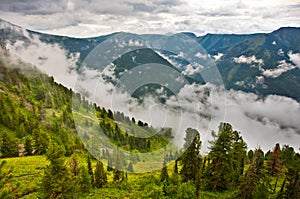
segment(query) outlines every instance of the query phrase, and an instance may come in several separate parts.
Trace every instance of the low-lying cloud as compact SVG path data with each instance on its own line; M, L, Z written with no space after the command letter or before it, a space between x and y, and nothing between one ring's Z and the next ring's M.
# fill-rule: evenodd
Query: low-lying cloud
M53 76L56 82L61 83L65 86L69 88L73 87L76 80L76 75L74 70L76 66L76 63L80 55L79 53L68 54L63 48L57 44L49 44L41 42L37 35L31 35L24 29L15 28L16 30L24 36L27 40L17 40L13 43L7 41L6 45L6 49L11 53L19 57L24 61L32 64L42 71L50 76Z
M105 76L115 78L112 71L113 65L108 65L103 72L86 68L82 71L84 75L76 79L76 75L74 71L75 62L78 55L74 54L72 59L66 58L66 52L57 45L49 45L42 42L36 37L32 37L29 45L19 41L14 44L7 44L7 47L11 53L16 54L24 60L33 64L38 68L49 75L54 76L55 80L60 83L75 90L84 93L91 100L96 102L101 106L117 111L122 111L127 115L139 119L155 126L161 126L172 127L177 135L175 142L179 144L183 143L185 134L184 132L187 127L197 128L201 134L201 138L204 144L203 151L206 152L209 145L207 141L211 139L210 132L216 130L220 122L228 122L232 124L235 129L241 131L242 135L250 148L261 147L265 150L271 149L277 142L290 145L299 148L300 134L300 107L299 102L287 97L270 95L263 99L254 94L231 90L225 92L210 84L202 85L194 84L184 86L175 97L169 97L164 104L159 103L156 96L147 96L142 103L128 95L127 93L119 92L113 84L105 81ZM241 56L235 60L240 63L259 64L263 63L254 56L250 57ZM299 67L299 53L289 53L290 60Z
M155 96L146 96L142 104L138 101L127 94L119 92L112 84L104 81L98 71L91 71L86 69L87 73L93 74L88 78L81 82L76 82L81 86L85 84L84 89L90 89L91 95L96 102L115 111L122 111L131 117L135 117L156 127L172 127L176 137L175 143L182 145L184 141L185 129L189 127L198 129L201 134L201 138L203 142L203 152L207 152L208 142L212 138L210 134L212 130L216 130L220 122L228 122L232 124L234 128L242 133L242 135L250 148L260 147L264 150L269 150L278 142L281 144L287 144L298 148L300 139L300 126L299 122L300 116L300 103L288 97L274 95L270 95L263 99L254 94L231 90L224 92L217 89L211 84L202 85L194 84L183 87L177 95L172 97L168 98L164 105L160 103ZM98 89L94 90L92 85L96 83ZM211 95L206 95L209 91Z
M233 59L235 63L241 63L252 64L256 64L263 65L264 63L262 59L257 59L255 55L254 55L250 57L246 57L245 55L241 55L240 57L234 57Z
M263 66L265 65L263 60L261 59L257 59L255 55L248 57L244 55L242 55L239 57L234 57L233 60L236 63L243 64L247 64L258 68L265 77L276 78L288 71L296 68L300 68L300 53L294 53L291 51L287 53L287 54L289 58L288 63L286 60L282 60L278 62L278 64L276 68L268 69L264 69ZM284 53L281 48L280 50L282 51L281 54L283 55Z

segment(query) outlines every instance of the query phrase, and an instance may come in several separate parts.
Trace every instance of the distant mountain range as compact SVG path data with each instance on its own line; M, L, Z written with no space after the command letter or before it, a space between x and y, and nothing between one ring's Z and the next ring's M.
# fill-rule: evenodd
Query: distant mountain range
M231 89L254 93L262 97L272 94L290 97L300 102L300 28L288 27L284 27L270 33L248 34L243 35L229 34L209 34L198 37L192 33L186 32L184 33L198 42L207 52L214 61L221 74L226 89ZM58 45L69 53L65 56L78 53L79 55L77 63L82 62L86 57L95 47L108 38L116 34L107 35L85 39L51 35L45 34L23 29L0 19L0 43L3 47L14 46L21 41L23 46L30 45L32 38L38 37L41 42L48 44ZM121 73L126 69L129 69L139 64L152 63L159 63L169 65L184 74L185 67L180 69L175 64L171 64L167 54L161 54L151 49L145 49L125 54L114 62L117 66L114 71L116 76ZM146 38L150 39L162 37L161 35L141 35ZM193 78L189 77L189 74L185 74L187 78L203 83L201 77ZM77 64L77 71L80 71L80 64Z

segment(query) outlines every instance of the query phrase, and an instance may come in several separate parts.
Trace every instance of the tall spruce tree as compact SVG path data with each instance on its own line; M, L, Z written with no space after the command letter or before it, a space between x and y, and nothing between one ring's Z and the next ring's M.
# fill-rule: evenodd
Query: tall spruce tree
M259 149L254 151L254 158L249 168L246 173L246 174L243 178L241 183L237 194L237 198L243 199L262 198L268 198L268 190L266 186L265 187L266 180L264 177L263 171L264 164L260 150Z
M107 177L106 173L104 169L103 163L101 161L97 161L94 177L95 177L94 185L99 188L103 187L107 182Z
M184 150L185 150L181 158L182 165L183 165L181 170L180 173L183 182L186 182L190 180L195 181L197 173L200 168L201 159L200 156L201 143L200 139L200 135L198 131L196 129L188 128L186 131L186 135L185 139Z
M47 166L44 171L44 175L41 181L40 190L40 198L75 198L77 189L74 189L76 186L70 173L68 169L65 164L64 156L65 152L64 148L54 142L53 141L50 145L46 155L48 160L50 161L50 165Z
M267 168L269 175L274 176L276 177L274 185L273 192L275 192L277 186L279 175L281 171L282 167L282 162L280 156L280 154L281 152L279 143L277 143L274 148L272 153L271 153L270 157L267 161Z
M85 193L89 193L91 188L91 178L90 174L89 174L87 169L83 166L81 166L79 170L80 171L79 180L79 184L81 192Z
M239 184L240 175L241 176L242 176L244 172L245 161L247 156L247 145L244 141L242 137L239 132L235 131L233 131L231 135L231 139L232 145L230 151L229 149L229 154L233 170L230 188L232 189L238 186Z
M19 155L18 149L18 145L16 139L15 139L11 137L5 132L0 132L1 140L0 147L1 157L5 158L8 157L15 157Z
M113 174L114 172L113 180L116 182L118 182L124 179L124 172L122 170L122 163L120 155L119 149L117 149L116 152L115 169L114 167Z
M89 173L91 180L91 184L94 185L94 175L92 167L91 158L90 154L89 156L88 154L87 161L88 173Z
M168 170L167 169L167 165L166 158L164 158L163 163L163 165L160 176L160 180L161 182L166 181L169 179Z
M210 149L211 150L208 155L209 161L205 171L204 176L206 180L206 188L210 191L217 191L228 190L230 187L234 173L233 163L231 158L232 158L229 154L232 148L232 133L233 133L231 124L226 123L221 123L219 127L218 133L212 132L212 135L214 139L213 141L210 141L211 146Z
M286 175L285 186L283 183L282 188L284 190L282 194L282 198L288 199L293 198L297 199L300 198L300 154L298 153L294 153L290 160L288 164L286 164L287 170Z

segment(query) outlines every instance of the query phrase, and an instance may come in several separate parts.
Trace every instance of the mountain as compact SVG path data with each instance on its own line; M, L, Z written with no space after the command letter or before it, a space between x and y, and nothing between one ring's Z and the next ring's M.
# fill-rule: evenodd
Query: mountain
M293 98L299 101L300 91L300 69L299 61L300 55L300 36L299 38L300 28L280 28L280 29L271 33L267 34L241 35L233 35L223 36L213 47L207 46L210 53L222 53L223 55L221 59L217 61L217 65L221 73L226 86L228 89L232 88L236 90L241 90L255 93L264 96L270 94L274 94L286 96ZM228 46L227 41L231 41L232 45ZM203 45L207 45L205 42Z
M300 102L300 28L284 27L270 33L248 34L239 35L233 34L208 34L197 38L193 33L185 32L182 34L194 39L203 47L210 59L214 61L222 77L226 89L241 90L247 92L254 93L262 97L272 94L290 97ZM39 38L40 42L50 45L58 45L67 52L67 56L78 53L79 55L75 68L77 72L80 72L81 64L96 46L119 33L84 39L50 35L23 29L13 25L8 22L0 20L0 41L1 45L6 47L9 43L11 48L16 45L16 41L21 41L26 44L33 42L33 38ZM199 75L195 75L187 73L188 62L175 56L169 52L161 52L154 49L146 49L142 50L135 50L130 53L127 53L114 60L115 67L114 76L119 77L124 71L129 70L140 64L151 63L160 63L171 67L181 73L185 75L189 82L195 82L204 83L203 77ZM166 36L147 34L149 35L137 35L149 41L158 41Z
M100 159L102 156L102 150L113 150L116 146L129 152L133 151L144 153L157 150L168 144L169 140L172 136L172 129L162 128L156 129L137 119L129 117L120 112L113 112L109 109L101 108L97 105L89 102L82 96L78 93L74 93L71 89L67 89L63 85L55 83L53 78L42 73L30 64L24 62L0 47L0 134L6 132L9 136L17 139L16 143L25 144L25 139L33 139L36 151L35 154L44 154L51 138L66 148L67 155L71 155L74 151L79 150L87 149L96 157ZM0 153L0 157L11 157L5 155ZM38 146L39 138L43 146ZM148 155L140 154L141 158ZM18 154L13 154L13 156L18 156Z

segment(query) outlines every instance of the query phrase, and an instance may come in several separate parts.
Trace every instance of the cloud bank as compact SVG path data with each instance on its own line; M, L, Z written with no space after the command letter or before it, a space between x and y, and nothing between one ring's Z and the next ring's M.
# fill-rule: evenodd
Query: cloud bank
M246 33L269 32L284 26L300 26L299 20L300 14L300 0L254 0L250 1L232 0L227 1L217 0L206 1L202 0L125 0L117 0L113 1L105 0L56 0L50 1L34 0L27 2L20 0L2 0L0 3L0 17L4 19L24 27L34 30L48 33L78 37L84 37L100 35L114 32L123 31L141 34L146 33L157 33L161 34L188 31L194 32L201 35L208 33Z
M43 43L36 37L31 38L27 38L31 41L25 45L22 41L18 41L14 44L7 43L7 48L13 53L50 75L54 76L55 80L72 89L86 94L89 99L96 102L101 106L117 111L123 111L126 115L137 118L155 126L163 126L172 127L176 134L176 142L182 145L185 134L184 132L187 127L197 128L201 134L201 138L204 144L203 151L207 150L208 142L211 138L210 133L212 130L216 130L220 122L229 122L233 125L234 129L241 131L242 135L250 148L261 147L265 150L271 149L275 143L288 144L299 149L300 131L300 103L288 97L270 95L263 99L259 98L257 95L233 90L222 92L210 84L202 85L193 84L184 86L176 96L168 98L164 104L158 103L157 96L147 96L142 104L127 94L128 93L119 92L113 84L105 81L105 77L115 78L113 71L113 65L109 65L102 71L87 69L83 70L84 76L77 76L73 70L78 54L73 54L70 59L66 58L66 52L57 45L50 45ZM254 64L253 63L259 64L262 62L255 57L246 57L241 56L235 60L239 62ZM295 53L289 52L290 61L299 67L299 53ZM157 94L165 95L161 90L157 90ZM262 75L257 80L262 81Z

